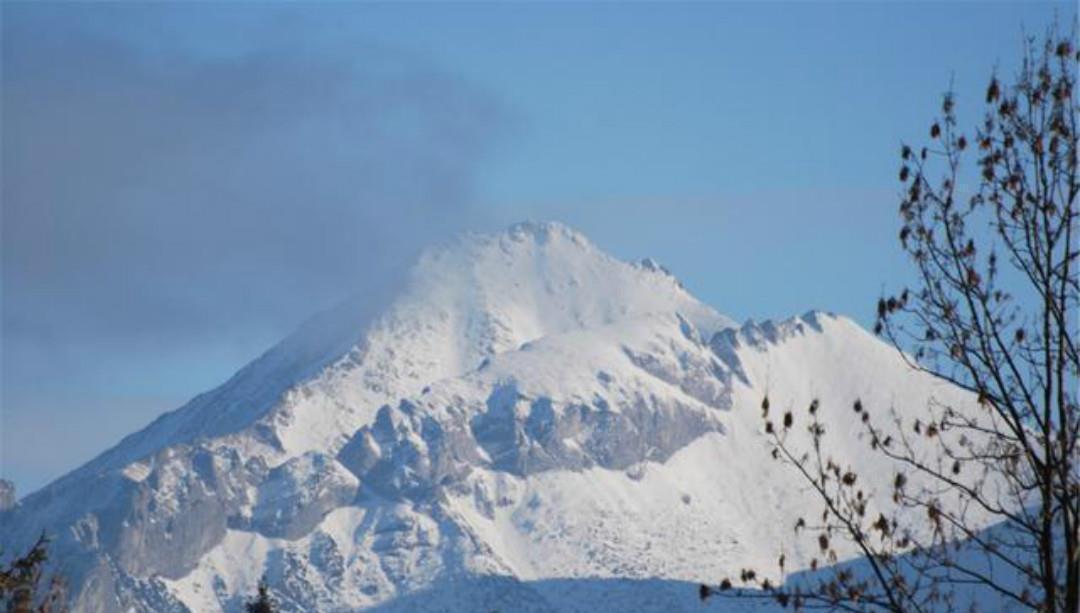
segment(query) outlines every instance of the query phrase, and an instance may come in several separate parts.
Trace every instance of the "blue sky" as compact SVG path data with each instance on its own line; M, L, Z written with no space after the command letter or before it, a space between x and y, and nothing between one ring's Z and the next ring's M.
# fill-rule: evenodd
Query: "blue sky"
M187 6L38 4L4 4L4 232L3 401L0 425L0 474L28 492L94 455L162 412L221 381L313 313L353 291L383 292L421 246L465 229L494 230L523 219L564 220L621 258L656 257L697 295L736 319L783 317L817 307L848 314L869 326L877 293L901 283L906 270L895 241L899 142L921 140L950 82L958 92L961 120L974 126L990 71L1011 72L1023 37L1076 15L1071 3L1018 3L825 3L201 4Z

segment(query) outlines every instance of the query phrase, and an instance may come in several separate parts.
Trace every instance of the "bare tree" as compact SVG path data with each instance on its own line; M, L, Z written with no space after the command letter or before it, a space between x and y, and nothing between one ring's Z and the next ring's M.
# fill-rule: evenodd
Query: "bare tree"
M897 466L895 474L875 475L840 466L825 452L825 426L818 416L817 400L809 404L809 419L787 412L776 420L766 397L761 410L774 457L796 470L824 505L820 517L798 520L794 530L816 540L823 562L836 563L835 539L842 539L863 555L860 563L834 566L801 583L774 587L747 568L737 583L757 590L733 590L730 578L717 587L702 586L702 599L720 593L777 599L781 604L855 610L927 611L953 608L965 589L984 589L1002 602L1043 611L1080 612L1080 488L1077 320L1080 291L1077 270L1077 117L1076 72L1080 59L1071 35L1059 36L1055 27L1043 40L1027 39L1022 64L1011 85L992 77L986 91L986 115L974 133L964 134L958 126L953 93L946 94L926 147L902 146L899 178L903 185L899 240L917 273L915 286L878 300L876 332L891 342L912 367L971 392L971 407L933 403L906 420L890 408L883 420L856 399L851 410L862 422L867 443ZM892 507L876 509L870 491L892 492ZM960 179L970 172L979 178L968 185ZM806 439L794 424L806 420Z

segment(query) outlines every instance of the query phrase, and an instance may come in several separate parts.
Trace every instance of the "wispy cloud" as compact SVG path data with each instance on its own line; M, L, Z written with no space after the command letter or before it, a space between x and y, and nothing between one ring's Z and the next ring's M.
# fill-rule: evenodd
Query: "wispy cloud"
M170 18L139 7L137 18L114 7L116 21L83 21L87 8L8 6L3 11L3 411L11 415L51 397L73 398L109 392L86 389L95 361L189 354L198 346L213 355L215 343L262 341L282 333L306 317L353 292L374 293L399 276L418 248L470 224L473 173L503 130L505 114L499 102L471 84L417 58L377 45L340 38L332 49L314 22L299 20L282 36L280 12L268 20L251 19L229 36L208 28L198 50L182 37L154 40L150 33L169 30ZM7 472L32 471L19 463L20 433L3 431ZM188 13L174 22L193 35L200 26Z

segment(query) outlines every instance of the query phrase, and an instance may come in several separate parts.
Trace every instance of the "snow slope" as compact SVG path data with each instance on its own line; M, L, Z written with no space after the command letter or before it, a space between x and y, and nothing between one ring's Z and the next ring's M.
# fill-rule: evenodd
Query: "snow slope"
M769 458L760 431L759 403L766 392L781 411L820 399L824 419L838 431L831 450L839 462L889 474L858 437L849 409L857 397L871 410L921 408L931 399L964 403L968 400L938 381L911 371L895 351L845 318L814 312L782 322L736 324L691 296L674 277L649 259L633 265L606 256L581 235L559 224L520 224L496 235L473 235L424 255L394 301L373 310L357 300L319 317L217 388L200 396L0 515L0 543L10 552L47 528L54 535L79 611L236 611L263 575L287 610L478 610L578 610L590 598L627 599L639 610L677 610L698 604L682 587L732 574L745 566L771 569L782 548L793 571L807 567L811 553L792 538L791 525L811 500L791 474Z

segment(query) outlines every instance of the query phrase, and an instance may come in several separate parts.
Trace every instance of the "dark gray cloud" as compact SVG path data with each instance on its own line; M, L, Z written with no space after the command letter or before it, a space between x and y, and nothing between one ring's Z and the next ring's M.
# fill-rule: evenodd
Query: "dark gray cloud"
M377 294L398 277L419 248L471 223L471 177L506 123L499 103L462 80L403 53L341 37L328 43L319 27L276 11L272 19L243 18L243 30L209 27L192 14L157 14L144 8L91 10L73 5L35 6L4 6L2 146L3 364L3 467L7 473L36 472L21 459L18 426L43 405L71 407L81 397L87 406L108 405L101 399L132 385L118 379L114 369L151 360L183 368L201 352L222 355L221 343L260 344L287 331L309 315L353 292ZM182 372L162 384L184 388ZM39 436L47 411L34 420Z

